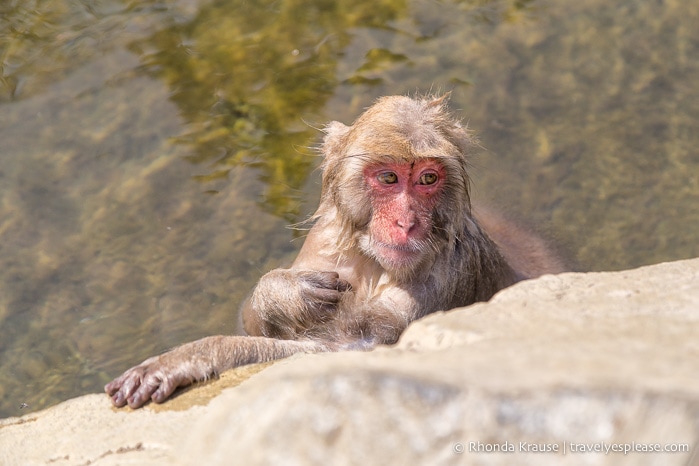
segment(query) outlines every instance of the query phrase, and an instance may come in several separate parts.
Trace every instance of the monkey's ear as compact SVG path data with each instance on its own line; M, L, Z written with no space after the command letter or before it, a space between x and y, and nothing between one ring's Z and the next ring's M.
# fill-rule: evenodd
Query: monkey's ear
M349 131L350 127L347 126L337 121L331 121L324 129L325 135L321 149L322 154L326 157L330 156L338 152L338 150L343 144L342 139Z
M428 107L440 107L445 104L450 100L451 95L451 91L449 91L440 96L433 96L431 100L428 104Z

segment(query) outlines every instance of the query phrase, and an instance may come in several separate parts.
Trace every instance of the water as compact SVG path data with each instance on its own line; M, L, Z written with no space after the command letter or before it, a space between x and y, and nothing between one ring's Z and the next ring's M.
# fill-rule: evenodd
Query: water
M312 150L323 124L332 118L348 123L378 95L452 90L452 105L478 133L484 150L472 159L476 197L540 227L570 251L584 270L613 270L699 255L699 29L699 3L674 1L582 2L528 1L244 1L240 0L122 1L5 1L0 8L0 370L0 417L24 414L81 394L93 392L130 365L172 346L207 335L237 331L237 308L263 272L290 261L301 243L295 231L284 227L312 213L319 192L317 163Z

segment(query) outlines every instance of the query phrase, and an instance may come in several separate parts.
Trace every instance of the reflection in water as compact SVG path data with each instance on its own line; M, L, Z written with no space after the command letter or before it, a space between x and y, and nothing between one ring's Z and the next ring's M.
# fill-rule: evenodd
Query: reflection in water
M207 334L235 332L237 307L262 273L292 258L300 243L285 225L301 221L314 206L319 186L311 149L329 117L348 123L378 95L453 89L452 101L479 135L485 150L473 160L477 196L552 230L588 269L621 268L698 255L699 195L698 119L699 5L635 1L617 5L597 0L577 4L548 1L306 1L264 2L184 0L131 2L54 0L43 2L7 2L0 6L0 301L0 415L22 415L69 397L93 391L127 367L166 348Z
M226 177L231 167L246 164L257 168L266 187L261 207L292 222L298 221L300 197L298 192L315 163L308 149L317 136L317 130L301 118L316 120L337 85L335 74L336 62L350 42L349 29L356 26L378 27L405 12L405 1L392 1L340 3L323 1L275 1L249 2L240 0L219 3L201 10L193 21L168 27L143 40L131 43L129 48L141 57L145 73L163 80L171 90L170 98L177 106L188 125L186 132L174 140L185 144L192 151L186 158L195 163L207 165L210 171L197 179L206 182Z

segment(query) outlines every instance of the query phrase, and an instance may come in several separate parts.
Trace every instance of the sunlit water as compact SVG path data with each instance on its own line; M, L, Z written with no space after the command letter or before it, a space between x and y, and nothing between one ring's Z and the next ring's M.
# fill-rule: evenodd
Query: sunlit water
M79 394L93 392L130 365L174 345L210 334L236 332L238 306L263 272L289 261L303 241L286 225L303 220L314 207L318 193L317 159L311 155L322 125L332 118L348 123L378 95L452 90L452 105L478 134L484 149L472 159L476 197L538 227L562 245L587 270L619 269L699 255L699 3L674 1L393 1L108 1L5 1L0 7L0 365L0 417L25 414Z

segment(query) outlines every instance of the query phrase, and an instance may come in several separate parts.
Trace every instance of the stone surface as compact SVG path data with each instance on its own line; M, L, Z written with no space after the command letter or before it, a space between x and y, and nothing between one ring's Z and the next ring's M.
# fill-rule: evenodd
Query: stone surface
M62 403L45 411L0 421L0 464L102 465L133 464L505 464L676 465L699 464L697 452L580 452L589 449L697 448L699 431L699 258L613 273L565 274L524 282L499 293L491 302L430 316L410 326L397 346L364 353L301 355L276 363L253 376L261 367L243 368L223 374L221 379L186 391L170 402L135 411L112 409L105 395L90 395Z

